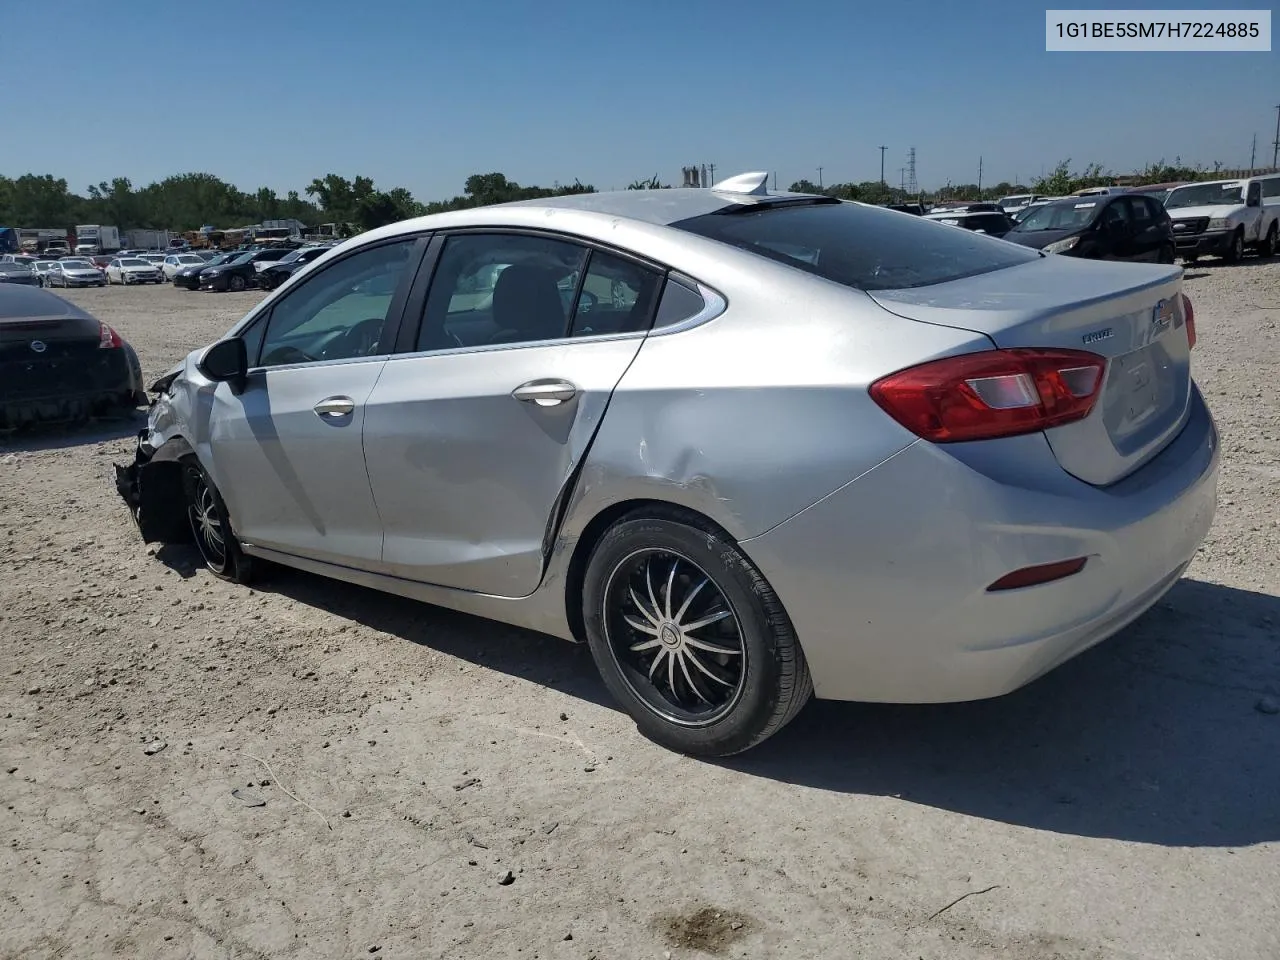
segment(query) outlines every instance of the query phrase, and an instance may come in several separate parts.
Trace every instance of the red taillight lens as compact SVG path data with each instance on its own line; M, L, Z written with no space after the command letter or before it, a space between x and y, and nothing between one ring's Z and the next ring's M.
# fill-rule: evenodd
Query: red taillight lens
M1197 338L1196 331L1194 310L1190 299L1184 294L1182 294L1184 313L1184 320L1187 333L1189 349L1194 348Z
M916 435L936 443L955 442L997 438L1035 432L1087 418L1095 404L1107 362L1096 354L1071 350L1010 349L978 352L933 361L892 374L871 384L870 396L892 417Z
M993 583L987 588L987 592L994 592L1015 589L1047 583L1074 575L1084 568L1087 558L1077 558L1069 560L1023 568L1006 575Z
M123 347L123 341L113 328L100 321L100 340L99 347L102 349L113 349Z

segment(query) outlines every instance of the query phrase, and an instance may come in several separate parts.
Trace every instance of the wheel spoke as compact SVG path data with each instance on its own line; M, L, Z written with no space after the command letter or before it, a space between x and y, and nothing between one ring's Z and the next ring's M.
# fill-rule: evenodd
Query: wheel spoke
M682 626L682 630L687 634L691 631L707 626L725 619L732 615L730 611L724 610L688 624Z
M686 635L685 639L685 643L689 646L709 653L723 655L741 655L741 650L709 643Z
M651 649L660 645L660 640L656 639L641 641L628 647L633 652L642 652L646 650Z
M667 661L668 686L672 695L678 703L679 698L675 688L675 666L677 654L673 652L668 652Z
M648 559L645 564L645 583L649 597L655 616L660 617L661 608L656 597L652 583L651 574L652 562ZM658 621L655 620L655 626Z
M665 657L669 656L669 651L664 648L659 650L652 663L649 669L648 676L650 680L653 680L655 673Z
M652 626L656 628L659 622L656 612L656 603L652 613L648 610L638 596L633 588L628 588L630 597L632 601L641 614L649 621Z
M731 687L734 685L717 676L704 666L695 653L691 650L687 650L688 659L693 663L695 667L712 680L726 687Z
M685 679L689 687L698 699L710 706L711 701L704 695L691 676L687 664L688 657L682 653L680 656L680 665Z
M679 609L674 615L672 619L678 624L682 621L685 614L696 596L709 582L709 578L703 578L686 596L682 604Z
M667 578L665 598L665 616L668 621L673 620L672 599L673 587L678 565L678 561L673 560L672 565Z
M658 629L650 623L643 623L624 615L624 621L633 629L639 632L655 637L659 635Z

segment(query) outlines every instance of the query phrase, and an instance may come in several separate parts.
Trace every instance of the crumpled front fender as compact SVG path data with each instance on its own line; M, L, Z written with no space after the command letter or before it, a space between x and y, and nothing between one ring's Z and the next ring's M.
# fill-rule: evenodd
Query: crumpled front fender
M182 543L192 539L187 514L188 498L181 459L194 451L183 438L175 438L154 449L149 442L150 430L140 431L133 464L115 466L117 491L125 502L145 542Z

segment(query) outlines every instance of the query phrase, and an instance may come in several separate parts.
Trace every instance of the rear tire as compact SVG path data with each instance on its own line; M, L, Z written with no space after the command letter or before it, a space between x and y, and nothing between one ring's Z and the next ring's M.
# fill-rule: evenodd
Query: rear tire
M207 569L219 578L241 584L247 583L252 579L253 567L251 560L242 550L234 534L224 502L213 483L194 454L183 458L184 484L188 500L188 518L193 538Z
M246 286L246 280L241 276L237 275L233 275L229 280L226 287L233 292L241 292L245 290Z
M646 737L667 748L692 756L721 757L743 752L771 736L792 720L812 696L812 683L805 658L783 605L762 575L731 541L710 529L695 527L675 513L666 515L633 515L612 526L595 546L587 566L583 595L585 628L592 656L608 688Z

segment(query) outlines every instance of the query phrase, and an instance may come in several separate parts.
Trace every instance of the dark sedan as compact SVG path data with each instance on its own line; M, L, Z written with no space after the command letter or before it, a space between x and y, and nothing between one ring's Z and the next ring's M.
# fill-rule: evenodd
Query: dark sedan
M0 284L0 429L12 429L39 422L75 421L102 414L126 411L146 402L138 356L114 329L70 302L37 287Z
M301 267L327 253L331 245L298 248L290 252L278 261L262 268L257 274L258 284L263 290L272 290L279 286Z
M200 275L200 287L221 291L241 291L257 285L258 270L256 265L263 262L280 260L290 252L288 248L276 247L257 250L245 251L229 262L206 268Z
M191 290L196 290L200 288L200 277L203 272L211 267L230 262L240 254L218 254L205 263L184 268L175 273L172 281L175 287Z
M34 270L25 263L17 262L2 262L0 266L0 284L10 284L40 286L40 277Z
M1033 211L1005 236L1005 240L1051 253L1094 259L1173 263L1175 250L1171 220L1164 207L1156 199L1138 194L1102 195L1068 198L1047 204Z
M1015 225L1015 221L1002 211L985 211L973 212L969 210L929 213L924 219L936 221L997 237L1004 237Z

